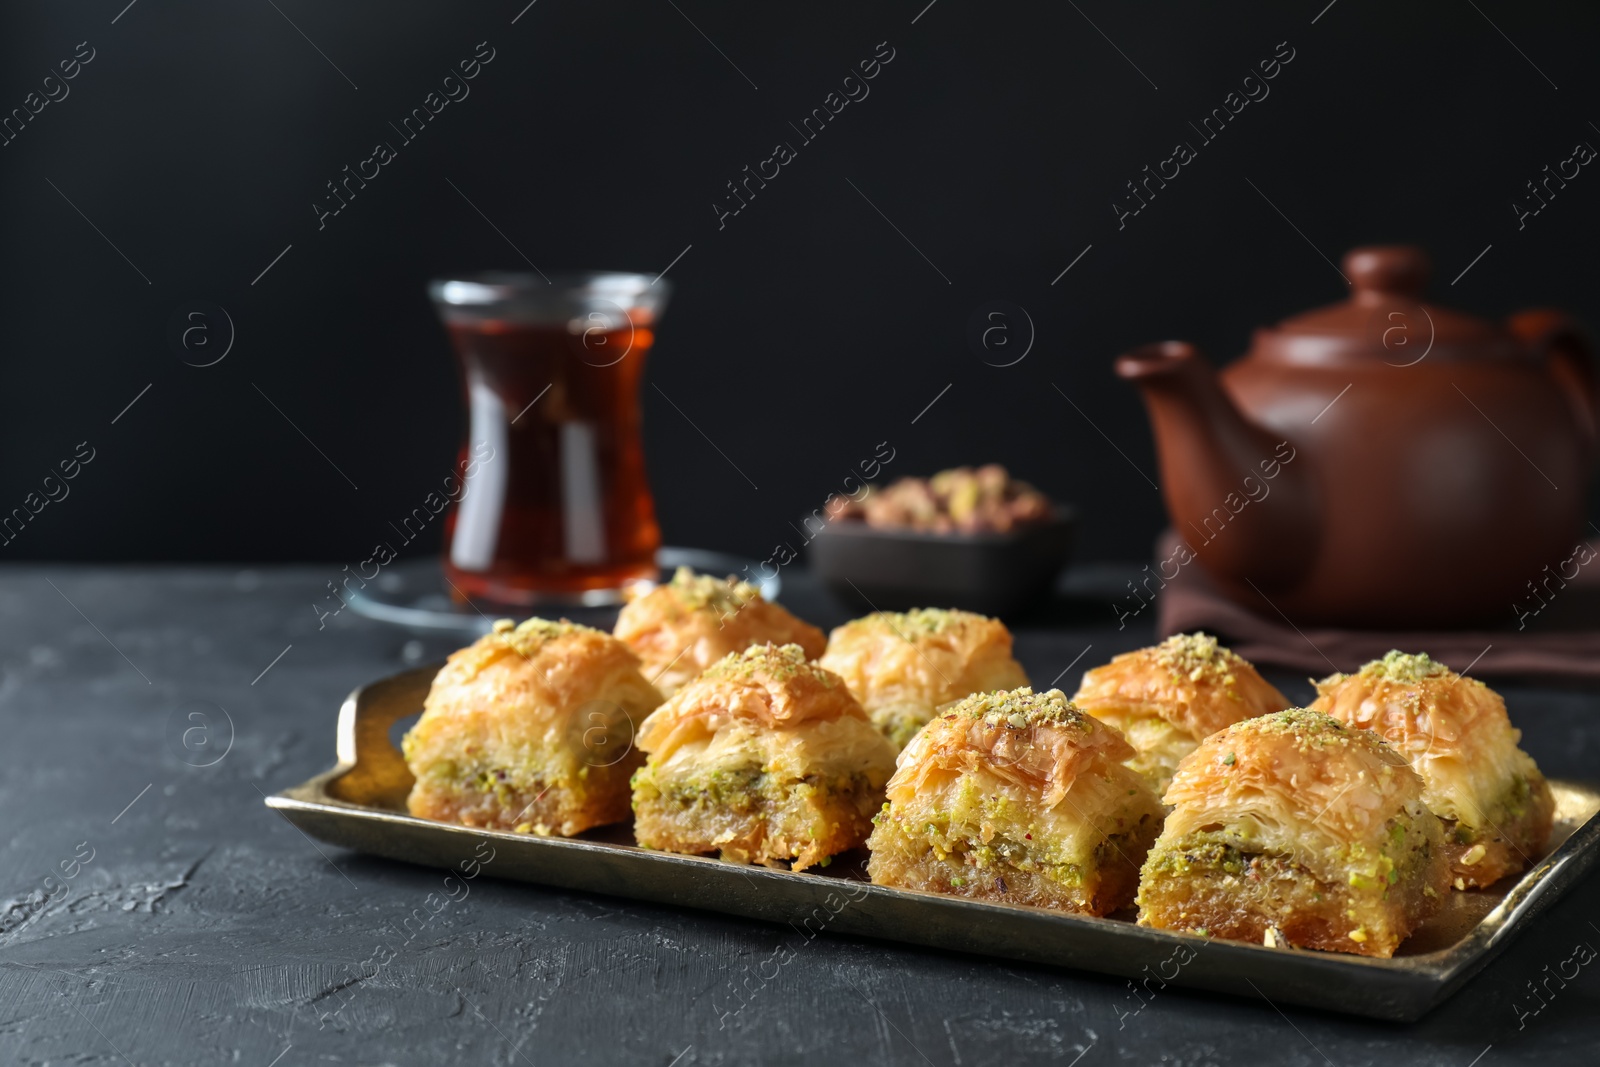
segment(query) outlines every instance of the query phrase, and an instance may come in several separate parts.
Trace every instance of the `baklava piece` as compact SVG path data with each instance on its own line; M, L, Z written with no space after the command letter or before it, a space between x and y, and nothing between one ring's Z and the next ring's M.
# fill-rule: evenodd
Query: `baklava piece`
M1165 791L1180 760L1194 750L1204 738L1237 722L1290 707L1292 703L1262 677L1250 663L1219 644L1216 638L1202 633L1174 635L1157 646L1119 655L1108 664L1087 671L1073 701L1080 709L1119 730L1136 751L1128 765L1146 775L1158 795Z
M841 676L877 726L899 751L936 713L940 707L975 693L1007 690L1028 684L1028 677L1012 655L1012 635L999 620L957 610L919 609L903 613L878 612L834 629L819 664Z
M633 747L633 730L662 700L640 671L638 659L624 644L604 632L565 621L555 622L534 618L515 626L509 619L496 622L491 633L451 655L434 680L419 721L403 740L403 752L416 781L407 801L412 815L470 826L546 834L572 835L629 817L629 777L643 759Z
M693 854L718 852L723 859L772 865L788 860L797 872L864 843L894 767L894 753L839 677L807 661L804 648L762 645L725 657L675 693L640 729L639 744L649 758L632 780L636 841L644 847Z
M1313 706L1349 726L1375 731L1405 756L1424 781L1423 801L1444 823L1446 851L1456 889L1487 886L1505 876L1526 870L1543 852L1551 829L1554 803L1549 787L1532 759L1518 747L1521 734L1511 726L1502 697L1481 682L1462 677L1426 655L1408 655L1393 650L1381 660L1370 662L1354 675L1335 675L1317 684L1319 696Z
M1028 687L1010 691L972 695L934 718L904 749L870 840L869 874L875 883L1101 916L1132 903L1141 865L1160 828L1163 808L1144 778L1123 764L1134 752L1117 731L1078 710L1058 689L1037 695Z
M1139 924L1279 947L1320 949L1387 958L1441 903L1449 885L1441 824L1422 801L1423 782L1402 756L1370 731L1350 729L1321 712L1291 709L1241 722L1209 737L1181 762L1164 799L1172 809L1140 875Z
M761 644L798 644L812 660L821 655L827 643L823 632L763 597L756 586L730 577L725 580L694 574L689 568L680 566L669 583L657 586L623 606L614 629L615 636L627 644L643 661L645 674L667 696L725 656Z

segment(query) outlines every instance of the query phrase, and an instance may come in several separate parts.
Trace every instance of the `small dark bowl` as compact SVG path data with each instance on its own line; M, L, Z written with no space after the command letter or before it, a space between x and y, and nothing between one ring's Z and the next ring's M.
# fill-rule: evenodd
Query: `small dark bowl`
M809 542L810 565L830 590L847 603L871 610L903 610L916 607L958 608L988 615L1007 615L1046 597L1070 555L1078 521L1072 508L1056 507L1051 518L1004 533L948 534L875 528L854 519L831 522Z

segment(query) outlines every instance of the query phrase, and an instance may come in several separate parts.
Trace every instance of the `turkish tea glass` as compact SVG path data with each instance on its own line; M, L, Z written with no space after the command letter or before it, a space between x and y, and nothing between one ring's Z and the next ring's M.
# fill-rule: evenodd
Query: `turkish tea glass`
M461 372L469 423L459 458L464 488L447 517L444 569L458 596L520 606L602 605L621 601L623 589L636 580L655 579L660 536L644 463L639 391L656 324L669 298L668 283L650 275L609 272L559 274L483 273L433 281L429 292L449 334Z

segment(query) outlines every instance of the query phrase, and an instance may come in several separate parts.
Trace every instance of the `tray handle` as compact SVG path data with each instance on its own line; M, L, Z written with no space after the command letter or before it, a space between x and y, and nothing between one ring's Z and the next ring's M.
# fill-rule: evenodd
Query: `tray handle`
M341 772L330 780L325 788L330 796L348 802L402 809L415 780L389 735L396 721L420 712L433 678L442 664L431 664L353 690L342 705L338 721L336 748Z

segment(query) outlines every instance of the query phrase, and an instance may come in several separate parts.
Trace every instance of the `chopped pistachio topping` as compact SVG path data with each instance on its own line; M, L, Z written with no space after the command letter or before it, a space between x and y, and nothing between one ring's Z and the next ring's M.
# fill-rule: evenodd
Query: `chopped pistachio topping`
M1349 731L1337 720L1321 712L1302 708L1291 708L1283 711L1244 720L1226 729L1230 735L1245 733L1274 733L1287 734L1295 738L1302 751L1311 746L1346 745L1355 744L1383 746L1382 740L1375 734L1361 730Z
M566 635L583 632L602 633L565 619L555 621L539 618L529 618L518 625L507 619L497 620L493 625L492 633L485 639L512 649L525 657L533 655L547 642Z
M1373 677L1408 685L1417 684L1428 678L1450 673L1447 666L1433 659L1425 653L1408 654L1391 649L1381 660L1375 660L1363 666L1358 674L1367 677Z
M1282 711L1246 720L1229 729L1248 728L1254 730L1269 730L1307 735L1332 733L1341 735L1346 729L1338 720L1321 712L1303 708L1290 708Z
M970 613L957 610L926 608L920 608L905 612L876 612L857 621L861 624L874 628L885 628L909 641L921 637L940 633L973 618L983 618Z
M737 580L731 576L726 579L696 574L688 567L684 566L677 569L668 587L675 591L685 606L691 609L709 608L722 613L737 611L753 600L761 598L760 590L750 583Z
M1235 653L1220 644L1216 637L1200 632L1190 634L1175 634L1153 649L1156 662L1175 675L1197 681L1208 675L1223 677L1224 681L1231 682L1233 668L1243 662Z
M973 694L952 707L949 713L982 720L988 725L1022 729L1041 724L1073 726L1086 733L1095 729L1095 721L1079 709L1057 688L1037 695L1029 686L1013 690Z
M840 683L837 676L809 662L802 647L793 643L780 646L768 643L764 645L754 645L741 652L728 654L705 671L703 677L719 679L752 680L759 674L765 674L782 682L808 675L830 687Z
M1381 659L1371 661L1361 667L1355 676L1406 685L1417 685L1428 679L1448 675L1452 672L1445 664L1433 659L1425 653L1409 654L1392 649ZM1348 680L1352 675L1344 673L1337 673L1324 679L1319 685L1324 687Z

